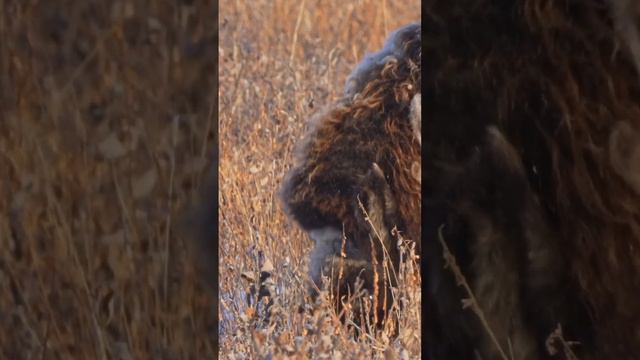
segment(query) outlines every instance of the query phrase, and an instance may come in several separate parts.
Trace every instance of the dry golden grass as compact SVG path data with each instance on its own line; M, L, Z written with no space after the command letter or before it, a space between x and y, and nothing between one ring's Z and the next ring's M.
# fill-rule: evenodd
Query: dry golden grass
M219 103L220 163L219 172L220 332L219 337L221 358L262 358L270 355L276 358L420 358L420 287L415 257L403 268L397 297L405 306L394 310L400 325L399 337L388 337L390 332L365 329L353 337L353 327L344 327L338 320L327 300L321 301L315 312L298 313L298 308L304 304L308 285L307 256L312 243L282 212L277 196L282 178L292 162L292 150L304 131L307 119L321 107L329 104L341 94L346 77L367 52L378 50L391 30L420 19L420 3L416 1L406 4L373 0L239 1L220 1L220 34ZM255 303L255 296L251 296L249 278L257 278L260 269L273 267L271 318L265 319L265 303Z
M0 324L0 359L199 359L216 357L214 318L211 295L195 273L183 239L175 235L175 223L181 208L193 196L210 159L214 130L216 6L208 1L35 1L0 1Z

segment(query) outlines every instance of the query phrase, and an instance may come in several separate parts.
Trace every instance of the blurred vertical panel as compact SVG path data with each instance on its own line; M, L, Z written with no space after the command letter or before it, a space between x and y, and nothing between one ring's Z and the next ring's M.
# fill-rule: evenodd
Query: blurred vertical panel
M217 352L215 299L208 287L217 282L195 271L200 264L188 250L193 241L180 231L186 209L193 209L207 175L217 170L217 1L203 0L27 1L3 0L0 6L0 323L0 358L15 359L35 358L88 359L178 358L185 359L215 358ZM213 215L199 234L210 233L209 240L216 242L217 217ZM201 196L211 197L209 206L217 207L216 189ZM216 262L215 252L206 261Z

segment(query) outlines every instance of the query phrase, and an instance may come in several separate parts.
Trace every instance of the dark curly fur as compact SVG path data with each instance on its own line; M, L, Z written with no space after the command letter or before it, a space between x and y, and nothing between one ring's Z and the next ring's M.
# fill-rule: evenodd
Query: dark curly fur
M294 165L284 180L281 197L285 210L317 243L311 257L310 271L312 279L320 286L320 274L331 275L341 296L353 291L356 277L364 279L364 289L373 290L375 273L379 274L380 285L393 283L393 279L384 279L384 272L374 264L381 267L383 256L382 242L394 265L399 261L398 249L389 232L394 226L403 232L406 239L419 239L421 235L420 216L421 199L420 182L415 170L420 167L421 159L419 139L415 133L416 122L411 121L411 101L420 91L421 38L419 25L410 25L396 31L389 39L383 50L367 57L353 72L347 82L343 99L315 116L311 123L311 129L298 147ZM368 217L381 234L380 240L375 237L359 206L358 198L370 213ZM378 310L382 311L386 293L381 290ZM346 239L342 249L343 233Z
M458 1L430 0L423 21L425 28L426 72L423 105L428 116L423 135L428 156L425 163L425 255L429 270L427 327L430 352L434 359L499 359L498 350L475 314L461 307L461 299L466 297L444 265L437 230L444 224L443 238L457 259L502 349L517 359L563 358L563 352L550 356L544 340L561 323L565 339L580 342L573 349L580 359L635 359L640 357L640 87L636 66L637 32L621 8L632 9L628 1L564 0L466 0Z

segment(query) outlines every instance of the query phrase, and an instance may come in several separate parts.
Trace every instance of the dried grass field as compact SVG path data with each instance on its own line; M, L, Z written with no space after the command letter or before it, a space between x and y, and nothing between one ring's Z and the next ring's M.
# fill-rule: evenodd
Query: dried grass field
M398 295L407 305L395 310L399 325L399 337L391 337L390 332L367 328L354 336L353 327L344 327L326 300L318 304L319 310L300 313L297 309L308 300L307 256L312 243L283 213L276 195L283 176L291 164L294 145L303 135L307 119L318 110L334 101L341 95L346 77L366 53L379 50L389 32L403 25L420 20L420 3L369 0L245 1L220 1L219 44L219 160L219 282L220 316L219 337L221 358L250 359L275 358L364 358L420 358L420 288L416 260L408 262ZM261 270L270 271L271 298L259 300L254 291ZM266 303L273 300L268 319Z
M216 5L208 1L70 1L7 1L0 1L0 325L0 359L204 359L216 357L213 297L196 274L185 239L175 231L183 206L192 199L211 161L215 130L216 32Z

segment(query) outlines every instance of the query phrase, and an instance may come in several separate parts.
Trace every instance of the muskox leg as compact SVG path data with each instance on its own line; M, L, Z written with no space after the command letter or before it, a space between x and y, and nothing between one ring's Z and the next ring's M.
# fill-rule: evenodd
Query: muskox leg
M429 312L430 343L434 348L434 358L449 359L468 357L477 352L487 358L513 357L519 359L565 358L563 350L555 344L555 356L550 355L545 341L557 326L561 324L566 340L579 340L582 344L575 352L586 351L592 340L592 329L586 309L571 285L563 255L558 247L560 239L551 229L535 195L530 189L522 161L518 153L498 129L489 127L486 140L472 160L457 169L450 179L450 186L443 190L445 196L428 201L426 227L431 238L427 245L427 259L430 276L427 282L434 301ZM441 255L444 250L435 239L440 235L436 230L444 223L443 242L455 256L460 270L465 277L472 294L462 289L449 269L443 269L445 263ZM472 307L463 310L459 302L472 296L482 313L482 318L471 311Z
M550 334L557 321L564 319L559 310L564 300L556 295L563 282L562 262L554 245L554 235L549 230L535 197L529 188L527 178L519 155L497 128L488 128L486 140L469 162L452 171L448 187L442 190L445 196L435 196L425 213L433 215L433 219L427 221L428 236L432 237L427 245L427 261L432 262L427 283L434 300L429 310L431 343L436 358L450 359L480 355L484 358L497 358L538 359L545 355L544 338L539 336L544 330ZM459 286L450 268L445 270L442 255L445 249L438 245L436 230L443 222L445 226L442 234L444 243L457 259L460 270L468 283L471 294ZM461 303L463 298L476 303L462 310ZM475 305L481 314L471 312Z
M215 171L210 171L198 193L198 199L188 206L181 215L176 226L177 232L186 239L190 239L185 243L201 277L206 283L211 291L213 315L218 320L218 302L219 290L216 282L218 278L217 258L218 234L217 221L218 207L217 200L218 186L217 177ZM214 349L218 349L218 338L214 336ZM217 163L217 153L214 153L214 158Z
M323 289L322 276L328 277L329 283L329 290L340 314L344 310L342 306L343 301L351 301L356 320L361 317L362 312L359 306L360 295L374 295L375 283L378 275L381 280L384 275L383 268L380 264L372 261L367 250L356 247L335 228L328 227L309 231L309 236L316 242L310 256L310 275L315 284L311 291L312 298L315 299L319 294L317 289ZM379 301L371 304L379 309L370 321L370 323L378 323L382 318L383 313L380 309L385 302L378 294ZM378 286L383 291L382 281L379 281Z
M217 277L217 269L215 266L216 247L218 246L217 218L217 197L218 185L215 177L215 173L211 171L204 180L203 184L199 191L199 198L187 207L179 220L177 227L179 233L190 240L188 243L193 256L197 259L196 263L198 268L202 273L203 277L209 284L214 285ZM217 291L217 285L213 288Z
M315 286L310 290L313 300L319 294L317 290L323 288L323 276L328 277L330 290L339 305L342 297L354 295L358 277L363 283L363 289L371 288L374 278L372 264L367 250L356 246L351 239L347 239L345 234L334 227L329 226L311 230L307 233L315 244L310 254L309 273Z
M488 128L488 156L483 161L496 164L494 168L495 174L505 179L512 178L513 186L505 185L507 191L499 197L493 199L495 210L503 213L502 217L495 213L493 222L501 218L505 220L502 224L503 228L514 228L518 229L507 241L516 243L515 249L519 260L523 265L520 270L520 293L519 308L514 307L514 311L522 312L522 324L530 328L521 331L535 337L538 353L556 359L572 358L563 350L564 345L547 341L558 326L562 328L565 341L580 342L578 347L571 350L573 355L588 352L593 342L593 331L586 306L579 297L579 292L569 277L569 271L565 255L561 253L559 235L552 230L538 199L529 186L523 163L517 151L497 128ZM509 205L508 197L520 203L520 207ZM502 203L508 205L501 210Z
M361 228L367 231L371 243L372 261L370 268L372 280L370 283L375 287L373 296L378 296L375 305L379 322L386 317L393 302L391 288L397 285L397 274L399 270L400 255L397 242L392 234L392 230L403 226L399 213L396 200L381 168L374 162L371 168L363 180L364 187L361 193L365 199L366 205L359 201L355 216L358 220Z
M392 241L391 230L395 227L399 227L402 225L394 196L380 167L375 163L373 163L371 169L365 176L363 180L363 188L361 192L364 196L366 201L366 207L360 202L357 204L355 216L358 220L361 227L368 230L370 235L375 236L378 243L383 246L387 254L397 254L397 245ZM396 264L398 259L393 256L392 261Z
M310 264L310 275L317 287L321 287L322 275L328 276L337 301L344 296L351 297L359 289L371 297L374 309L372 323L381 324L393 302L390 287L397 283L395 276L398 270L399 255L397 245L393 240L391 231L394 227L402 225L395 200L391 190L380 167L374 163L369 171L360 180L359 196L354 201L354 216L359 229L352 235L357 239L347 239L343 233L334 227L319 228L309 231L309 235L315 242L315 246L311 253ZM318 295L313 290L311 294Z

